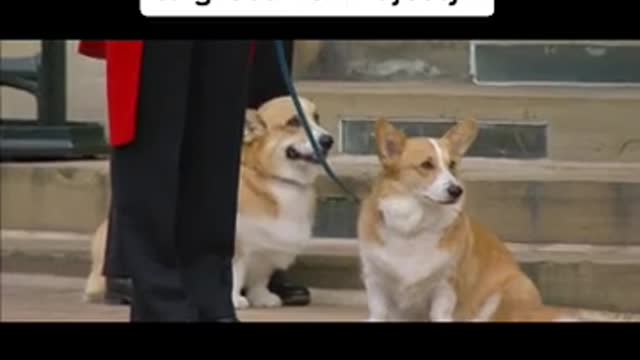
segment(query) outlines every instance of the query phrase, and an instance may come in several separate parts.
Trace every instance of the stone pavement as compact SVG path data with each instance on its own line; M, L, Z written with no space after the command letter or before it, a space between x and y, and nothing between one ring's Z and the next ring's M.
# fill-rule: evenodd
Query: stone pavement
M84 279L43 275L30 275L6 273L2 273L0 285L0 320L15 322L122 322L128 320L128 307L84 303L81 298ZM243 322L290 322L309 321L313 322L340 321L360 321L366 318L366 310L360 307L314 306L304 307L292 307L277 309L262 309L242 311L238 315Z
M85 303L81 299L84 282L82 278L32 274L2 273L0 275L0 321L11 322L128 322L128 307ZM344 303L341 305L313 305L306 307L291 307L276 309L256 309L241 311L238 314L242 322L358 322L366 319L367 312L363 306L343 305L350 303L341 299L332 299L324 293L322 302ZM640 322L640 314L631 314L613 313L598 311L582 310L583 319L587 321L605 321Z

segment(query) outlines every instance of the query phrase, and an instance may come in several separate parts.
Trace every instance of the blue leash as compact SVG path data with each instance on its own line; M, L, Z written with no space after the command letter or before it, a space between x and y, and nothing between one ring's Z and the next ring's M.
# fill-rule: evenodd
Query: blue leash
M307 136L312 145L315 155L319 160L326 173L342 190L356 201L359 201L358 197L345 186L343 182L339 179L328 164L315 138L312 133L311 127L308 120L305 115L298 95L291 79L286 59L284 44L282 40L274 40L274 44L281 73L294 103L297 112Z

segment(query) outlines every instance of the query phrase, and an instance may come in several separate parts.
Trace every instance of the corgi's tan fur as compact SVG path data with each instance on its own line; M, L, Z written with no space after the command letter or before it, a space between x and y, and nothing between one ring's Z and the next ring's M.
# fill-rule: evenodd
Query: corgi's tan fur
M467 119L453 127L441 138L409 137L381 118L376 125L376 142L382 170L369 195L362 204L358 221L358 233L363 275L366 288L371 321L572 321L577 319L572 313L545 306L534 283L522 272L513 256L499 238L490 230L469 218L464 211L464 187L457 175L457 166L477 136L478 128L475 120Z
M317 159L301 125L291 98L281 97L268 101L259 108L247 110L239 187L236 241L236 251L233 262L233 300L236 308L257 307L274 307L282 305L280 298L268 290L267 286L271 275L275 269L285 269L291 265L297 256L310 239L315 208L315 192L313 186L320 169ZM85 296L87 300L93 301L103 298L105 290L105 281L101 273L104 262L104 247L108 220L106 218L96 232L92 246L92 269L86 283ZM301 102L306 116L312 123L313 136L318 140L330 138L329 133L318 124L318 114L315 103L302 97ZM331 147L331 143L324 142L325 156Z

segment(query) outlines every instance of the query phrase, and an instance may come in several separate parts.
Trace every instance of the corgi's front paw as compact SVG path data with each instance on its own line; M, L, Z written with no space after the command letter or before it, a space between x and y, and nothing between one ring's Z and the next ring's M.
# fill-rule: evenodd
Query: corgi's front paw
M250 307L250 304L246 297L239 295L233 297L233 303L235 308L238 309L246 309Z
M252 307L256 307L271 308L278 307L282 306L282 300L276 295L272 293L266 288L261 288L257 289L252 289L246 294Z

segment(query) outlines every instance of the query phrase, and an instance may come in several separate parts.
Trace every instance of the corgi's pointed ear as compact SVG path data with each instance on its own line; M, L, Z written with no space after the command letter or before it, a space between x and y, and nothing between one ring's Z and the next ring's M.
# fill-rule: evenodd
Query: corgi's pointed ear
M453 156L462 157L468 150L476 139L479 130L477 122L474 118L468 117L458 123L447 131L443 138L448 145L449 151Z
M253 109L247 109L245 115L245 121L243 142L246 144L250 143L256 139L260 137L266 133L266 125L257 111Z
M404 150L406 142L406 137L404 133L396 128L389 122L385 119L380 119L376 121L375 132L378 156L383 165L389 166L395 164L400 158Z

